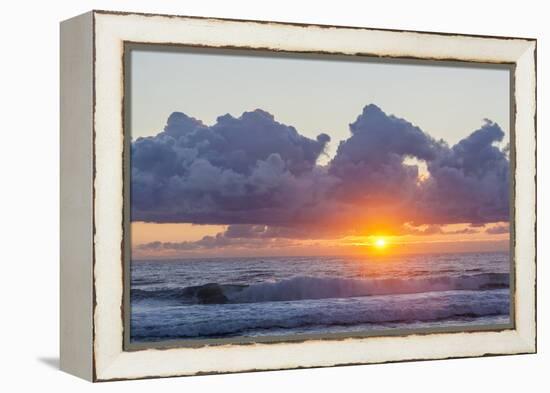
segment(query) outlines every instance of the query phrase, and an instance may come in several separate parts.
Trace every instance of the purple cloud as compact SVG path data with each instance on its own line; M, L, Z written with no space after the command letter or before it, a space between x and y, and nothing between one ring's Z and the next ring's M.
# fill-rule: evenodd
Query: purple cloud
M509 225L505 224L501 224L493 227L490 227L485 230L486 233L491 234L505 234L509 233L510 229Z
M428 161L428 169L430 177L424 186L419 205L423 218L430 222L447 223L469 222L475 224L480 224L488 222L507 221L509 217L509 161L505 150L498 149L494 144L503 140L504 133L498 124L486 120L483 126L450 148L442 145L435 159Z
M293 127L278 123L270 113L259 110L244 113L239 119L228 115L219 117L216 124L209 126L182 113L172 113L164 130L155 136L140 138L133 142L131 152L132 178L132 221L180 222L229 225L228 231L217 242L242 238L295 238L324 235L328 232L361 231L370 226L379 227L384 223L391 229L399 230L406 221L415 225L432 224L432 230L443 224L468 222L480 226L485 222L508 221L509 162L506 149L500 149L494 145L503 139L504 133L498 125L487 120L481 128L450 148L444 141L437 141L410 122L385 113L375 105L368 105L350 126L351 136L339 145L335 157L326 165L316 164L331 138L322 132L316 139L305 138ZM404 164L409 157L426 162L430 178L420 183L418 166Z
M330 139L328 135L320 133L315 141L301 135L292 127L279 123L266 111L245 112L239 119L227 115L220 117L215 125L209 127L181 113L173 113L169 118L164 131L155 136L138 139L132 143L132 220L160 222L229 223L264 223L288 219L288 209L297 209L319 197L323 189L331 186L332 181L322 168L316 166L316 162Z

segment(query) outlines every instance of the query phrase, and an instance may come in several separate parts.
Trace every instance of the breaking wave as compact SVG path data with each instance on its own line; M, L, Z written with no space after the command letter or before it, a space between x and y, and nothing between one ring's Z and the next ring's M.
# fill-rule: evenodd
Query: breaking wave
M437 292L403 295L308 300L300 303L298 307L289 307L287 303L278 302L266 303L228 304L222 308L197 304L187 307L173 307L169 314L161 309L150 310L146 312L135 311L132 317L132 337L135 341L201 337L227 337L254 332L258 334L285 332L336 331L350 327L382 326L392 327L392 324L435 323L439 321L458 320L462 323L500 316L506 316L509 312L509 299L506 288L483 291L467 291Z
M465 290L475 290L479 291L509 287L509 273L482 273L481 274L419 278L355 279L301 276L274 282L267 282L248 285L233 285L213 283L189 287L153 290L131 289L132 300L172 300L184 303L197 304L251 303L339 298L420 293Z

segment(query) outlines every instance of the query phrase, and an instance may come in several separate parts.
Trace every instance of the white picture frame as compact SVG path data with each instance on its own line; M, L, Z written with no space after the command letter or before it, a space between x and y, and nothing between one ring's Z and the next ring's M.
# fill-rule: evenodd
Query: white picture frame
M495 37L267 22L97 11L92 11L61 23L61 349L61 369L90 381L100 381L331 366L433 359L532 353L536 350L536 39ZM498 331L477 331L311 340L292 342L207 345L192 347L124 349L124 263L125 253L124 230L124 51L125 43L195 46L375 57L391 59L419 59L500 64L509 64L513 69L514 125L512 179L513 210L512 225L514 272L514 322L512 328Z

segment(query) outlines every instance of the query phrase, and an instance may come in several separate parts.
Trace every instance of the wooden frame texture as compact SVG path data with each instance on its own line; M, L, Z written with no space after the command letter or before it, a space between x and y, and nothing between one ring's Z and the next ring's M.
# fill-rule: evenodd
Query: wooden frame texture
M61 317L61 369L91 381L98 381L327 366L527 353L536 351L536 39L496 37L390 30L162 15L93 11L61 23ZM513 68L513 162L512 170L514 291L514 323L512 328L497 331L445 332L376 337L344 337L336 339L313 339L299 342L245 343L225 343L192 347L129 348L124 341L124 261L127 256L124 229L125 160L124 117L124 46L132 43L278 51L308 54L331 54L382 58L502 64Z

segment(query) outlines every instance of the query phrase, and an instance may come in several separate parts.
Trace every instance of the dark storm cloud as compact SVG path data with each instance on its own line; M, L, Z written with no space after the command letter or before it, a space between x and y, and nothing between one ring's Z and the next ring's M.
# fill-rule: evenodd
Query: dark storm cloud
M312 140L300 135L295 128L279 123L269 113L259 110L244 113L239 119L228 115L219 117L216 124L209 126L182 113L172 113L164 130L153 137L140 138L132 143L132 220L158 222L188 222L200 224L230 224L226 232L217 237L205 237L203 244L187 244L180 247L204 247L238 239L299 238L310 236L324 236L327 232L364 231L373 226L388 225L388 231L398 231L406 221L414 225L433 224L432 230L443 224L469 222L475 225L491 222L508 220L509 165L506 150L494 146L503 139L504 133L497 124L487 121L481 128L450 148L444 141L437 141L410 122L385 113L375 105L368 105L350 126L351 136L340 144L332 161L323 166L316 164L330 139L325 133ZM420 182L418 166L404 163L409 157L426 162L429 175L427 180Z

